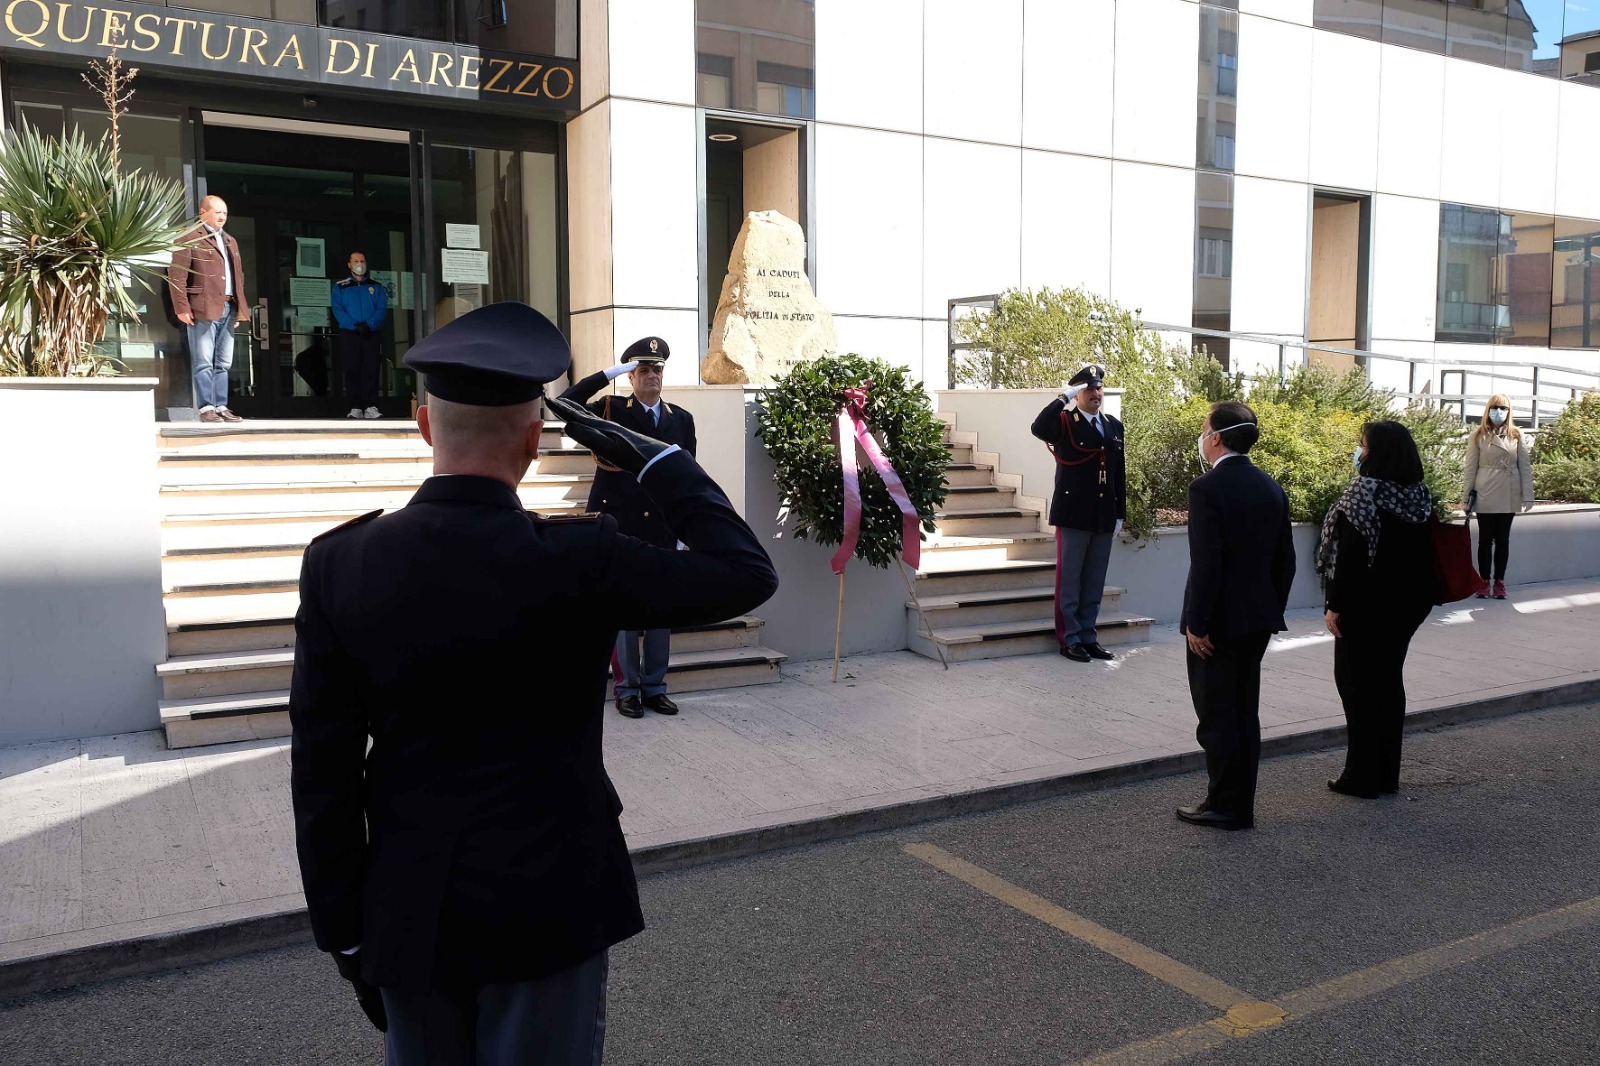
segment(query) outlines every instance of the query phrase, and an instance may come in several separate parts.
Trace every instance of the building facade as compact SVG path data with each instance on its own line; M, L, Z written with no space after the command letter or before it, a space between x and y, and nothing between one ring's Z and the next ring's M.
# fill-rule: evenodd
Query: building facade
M215 1L265 20L128 4L126 59L142 66L134 116L148 157L199 194L219 191L249 224L268 300L253 342L262 413L309 413L326 402L313 381L325 327L300 257L359 243L394 285L400 310L391 352L469 306L521 297L557 316L573 340L579 374L605 364L638 335L659 334L680 354L703 354L730 247L746 212L779 209L803 226L815 290L833 314L841 348L905 363L933 389L947 386L950 302L1018 287L1081 285L1140 310L1149 323L1217 331L1207 346L1237 370L1276 370L1280 340L1344 349L1315 356L1332 365L1366 364L1374 380L1402 391L1534 394L1558 402L1594 376L1600 356L1600 96L1589 68L1600 17L1572 0L932 0L572 0L408 3ZM96 104L76 79L119 7L80 19L78 4L7 2L0 48L5 120L96 129ZM159 65L138 47L172 17L217 25L188 31L204 63ZM312 77L284 77L284 31L296 25L319 43ZM390 369L384 389L396 414L415 388L403 370ZM698 382L698 358L671 360L667 385ZM170 407L181 410L184 373L171 374Z

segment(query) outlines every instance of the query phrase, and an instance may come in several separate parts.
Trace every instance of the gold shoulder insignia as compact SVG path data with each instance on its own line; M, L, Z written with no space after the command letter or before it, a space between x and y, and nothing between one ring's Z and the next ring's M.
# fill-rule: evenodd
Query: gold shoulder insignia
M627 408L631 408L634 404L634 400L631 395L628 399L626 406Z
M384 509L377 509L349 520L312 538L311 543L315 543L340 532L375 519L384 513Z
M1081 416L1078 411L1074 411L1073 416L1074 423L1081 421Z
M663 413L669 415L673 413L672 408L663 399L662 403Z
M539 512L529 512L540 521L566 523L585 521L597 521L603 516L597 512L543 514Z

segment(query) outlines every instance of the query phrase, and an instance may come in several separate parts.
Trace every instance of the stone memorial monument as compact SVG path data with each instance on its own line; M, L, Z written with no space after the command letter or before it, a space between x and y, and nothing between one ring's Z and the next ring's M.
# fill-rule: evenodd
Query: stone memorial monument
M714 316L707 354L702 367L703 383L769 385L786 374L796 363L836 353L837 343L831 314L818 302L805 272L805 238L798 224L776 211L748 213L735 243Z

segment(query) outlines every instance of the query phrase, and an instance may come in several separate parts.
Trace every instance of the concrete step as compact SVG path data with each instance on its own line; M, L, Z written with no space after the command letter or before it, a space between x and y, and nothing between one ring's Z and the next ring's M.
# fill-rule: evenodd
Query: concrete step
M1029 588L1046 581L1053 582L1056 564L1053 554L1047 559L999 559L987 563L937 569L929 569L929 558L925 555L917 577L918 595L923 597ZM939 562L951 562L949 554L935 558Z
M159 494L164 517L191 519L201 516L300 513L312 515L358 514L378 508L391 509L405 506L423 481L422 477L388 480L360 480L352 482L302 483L261 482L234 484L197 484L163 487ZM518 491L525 505L534 510L582 511L593 479L591 474L529 474Z
M167 641L169 657L211 656L223 653L293 648L295 641L294 618L291 614L260 619L239 619L219 622L173 623L169 618Z
M946 468L946 484L951 487L986 486L993 484L994 470L991 466L969 463L952 464Z
M988 509L964 511L941 510L934 515L940 536L991 536L1038 532L1039 511L1011 507L997 507Z
M286 688L229 695L201 695L161 700L159 711L169 747L176 748L236 742L264 737L282 737L291 734L287 711L289 692ZM667 676L668 691L674 693L693 692L777 682L784 655L757 645L717 650L673 652Z
M973 462L973 446L969 444L954 444L947 441L945 445L949 453L949 459L952 464L969 464Z
M982 625L991 623L1036 620L1042 617L1054 618L1054 590L1052 586L1036 586L1030 588L933 596L919 596L923 612L935 630ZM1104 590L1101 605L1102 614L1120 612L1122 589L1108 586ZM907 626L920 627L921 623L914 602L907 600Z
M230 444L272 442L409 440L422 441L416 421L395 419L363 420L337 418L317 420L250 420L239 423L176 422L160 424L157 428L157 446L164 449L195 448Z
M944 648L946 661L957 662L1029 654L1059 654L1051 618L936 629L933 636ZM1120 612L1103 612L1097 622L1097 632L1101 643L1106 646L1141 643L1147 640L1151 618ZM918 631L910 635L910 650L931 659L937 659L938 655L926 634Z
M1003 488L990 484L978 486L948 486L943 506L946 512L988 511L1011 508L1015 505L1015 489Z
M1035 529L1007 534L977 534L957 535L942 528L924 543L921 565L922 572L937 573L952 570L966 570L991 564L1023 560L1049 560L1053 563L1056 556L1055 533Z
M292 647L264 650L233 651L171 658L156 667L157 676L161 679L163 699L169 701L248 694L285 689L289 687L294 655Z
M158 456L158 472L162 485L239 482L304 482L425 477L432 473L433 453L423 441L354 441L313 439L300 442L268 442L251 447L232 442L166 450ZM585 449L559 432L546 432L542 448L558 466L566 457L588 455Z

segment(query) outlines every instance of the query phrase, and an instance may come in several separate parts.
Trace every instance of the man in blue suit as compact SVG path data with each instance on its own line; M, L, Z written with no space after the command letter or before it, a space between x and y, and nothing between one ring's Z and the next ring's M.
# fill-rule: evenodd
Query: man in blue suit
M339 328L339 353L344 370L345 392L351 404L347 417L377 419L381 415L376 405L378 396L382 330L387 316L387 293L384 286L369 278L366 256L358 251L348 257L349 274L332 287L332 310Z

